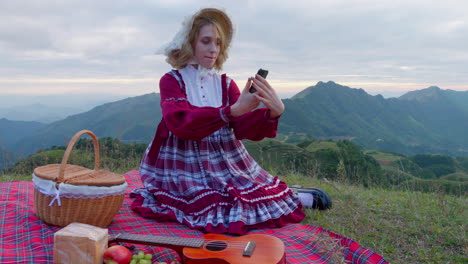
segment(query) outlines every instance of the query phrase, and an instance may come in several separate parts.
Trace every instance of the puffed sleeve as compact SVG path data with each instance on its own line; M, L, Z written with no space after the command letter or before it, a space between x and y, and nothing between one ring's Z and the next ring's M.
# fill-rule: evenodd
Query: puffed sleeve
M199 140L209 135L223 127L228 122L237 120L230 114L230 106L224 107L198 107L191 105L188 101L186 96L181 89L179 83L173 75L169 74L165 74L160 81L160 88L162 115L168 129L176 136L183 139L192 140Z
M279 120L279 116L275 118L270 118L270 110L265 107L256 109L238 117L234 120L230 122L230 125L233 129L237 139L247 139L257 141L264 139L265 137L272 138L276 137L276 134ZM231 79L229 90L230 103L233 104L237 101L240 95L240 91L236 83Z

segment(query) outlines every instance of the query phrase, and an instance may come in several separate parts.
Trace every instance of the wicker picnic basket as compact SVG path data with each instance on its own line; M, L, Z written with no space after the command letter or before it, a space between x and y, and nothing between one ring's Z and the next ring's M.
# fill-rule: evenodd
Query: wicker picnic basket
M70 141L64 154L61 164L51 164L35 168L33 173L34 191L34 200L35 212L38 218L49 224L63 227L73 222L78 222L101 227L106 227L110 224L122 205L124 198L127 185L125 178L121 175L111 172L103 170L99 170L100 161L99 154L99 146L97 138L90 130L83 130L76 133ZM94 170L74 165L67 164L70 155L74 145L82 134L87 134L91 136L94 146L95 159Z

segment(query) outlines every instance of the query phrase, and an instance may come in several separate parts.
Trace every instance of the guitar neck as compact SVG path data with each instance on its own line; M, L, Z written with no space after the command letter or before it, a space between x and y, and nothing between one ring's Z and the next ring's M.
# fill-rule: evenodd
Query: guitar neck
M172 237L164 236L142 235L121 233L114 235L110 236L110 241L125 242L141 244L156 246L172 248L174 249L186 247L195 248L200 248L205 244L205 239Z

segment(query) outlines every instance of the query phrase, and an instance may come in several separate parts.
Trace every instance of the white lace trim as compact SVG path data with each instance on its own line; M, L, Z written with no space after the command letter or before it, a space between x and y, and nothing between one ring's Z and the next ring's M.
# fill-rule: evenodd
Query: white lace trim
M195 17L199 16L202 9L193 14L185 17L182 23L181 27L170 42L164 44L156 50L155 54L168 56L172 52L170 51L181 49L182 45L186 42L190 32L192 28ZM232 33L231 40L234 39L235 30L235 26L236 25L232 24ZM223 11L228 16L226 11L222 8L216 8Z
M229 195L230 194L220 192L218 191L211 191L204 193L201 194L188 201L185 199L180 198L169 193L164 191L157 191L152 194L157 195L163 195L186 204L192 204L196 202L204 197L208 195L212 195L216 193L222 196L228 197Z
M190 32L195 16L193 15L194 16L189 16L185 18L180 29L176 34L172 40L172 41L163 45L157 50L155 54L158 54L169 55L172 50L176 50L181 48L182 46L186 41Z
M165 99L167 101L172 101L176 102L183 101L187 101L187 99L185 98L176 98L173 97Z
M36 176L32 173L33 179L34 187L39 191L45 195L50 196L55 198L50 202L49 206L53 205L56 201L59 206L61 206L60 197L79 199L91 199L102 198L108 196L115 196L125 194L126 189L128 185L126 181L122 184L113 186L99 186L79 185L75 185L63 183L60 183L56 189L56 182L50 180L46 180Z
M192 204L205 197L205 196L212 195L216 193L223 196L227 197L230 195L227 193L225 193L217 191L211 191L203 193L187 201L186 199L180 198L169 193L165 191L157 191L152 194L155 195L160 195L165 196L178 201L187 205L188 205ZM241 200L245 202L252 203L256 203L260 201L267 200L272 200L274 199L282 196L289 191L289 188L286 188L286 189L280 192L273 195L264 196L262 197L258 197L253 199L249 199L242 197L240 197ZM233 187L229 187L226 191L228 192L233 189L235 189ZM247 194L251 191L247 192L240 192L243 194ZM204 212L199 212L200 215ZM275 186L271 186L272 189ZM257 189L256 187L254 190ZM199 213L194 213L197 214Z

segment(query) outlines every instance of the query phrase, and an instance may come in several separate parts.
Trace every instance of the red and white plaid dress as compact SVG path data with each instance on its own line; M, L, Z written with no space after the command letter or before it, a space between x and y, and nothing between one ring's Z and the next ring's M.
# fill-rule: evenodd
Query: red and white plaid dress
M248 153L240 139L260 140L266 137L275 137L279 118L270 118L268 108L260 108L238 117L233 117L230 113L230 106L238 99L240 92L236 84L224 75L215 74L213 78L222 91L221 107L195 106L188 100L186 86L181 72L174 70L164 75L160 81L161 106L163 117L157 129L154 139L148 147L141 163L140 174L145 188L135 190L130 195L135 199L131 206L133 210L145 217L153 218L163 221L176 221L207 232L220 233L243 234L253 228L279 227L292 222L300 222L305 217L299 201L286 184L262 169Z

